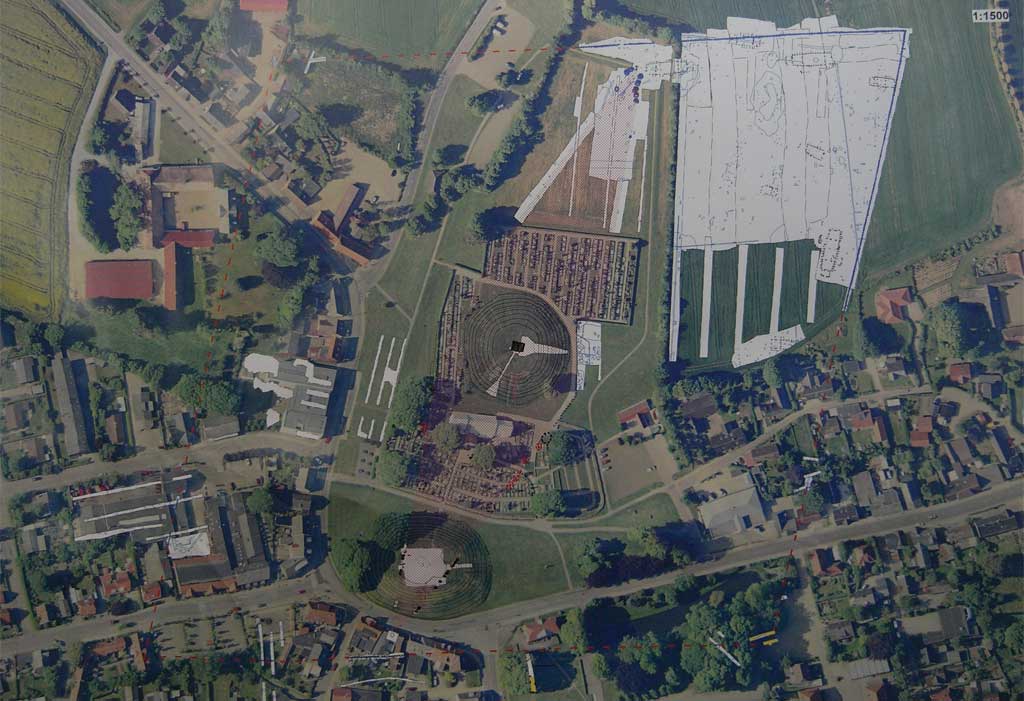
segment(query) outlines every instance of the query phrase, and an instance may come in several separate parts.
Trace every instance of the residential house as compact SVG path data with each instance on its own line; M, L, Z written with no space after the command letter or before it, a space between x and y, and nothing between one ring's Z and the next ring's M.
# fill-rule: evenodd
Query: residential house
M524 637L527 645L532 645L549 639L558 635L560 628L555 617L551 616L541 621L531 622L523 624Z
M757 467L769 461L779 460L780 454L777 444L773 442L768 442L754 447L743 456L743 463L749 467Z
M998 374L984 374L974 377L972 381L976 392L985 399L989 400L993 400L999 397L1004 391L1002 376Z
M873 500L878 494L873 475L870 470L865 470L854 475L852 479L853 488L860 506L865 507L870 507Z
M889 381L894 382L907 377L910 373L910 369L904 359L898 356L887 356L879 365L879 370Z
M972 365L968 362L961 362L957 363L950 363L947 368L947 373L950 380L959 385L964 385L972 379Z
M1004 513L989 517L973 519L972 524L978 537L985 539L999 536L1006 533L1018 530L1018 522L1017 515L1008 509Z
M913 298L910 286L878 291L875 296L875 309L877 318L884 323L892 325L909 319L909 308Z
M822 401L830 401L834 395L834 380L831 375L821 372L816 368L809 368L798 382L796 390L798 398L805 402L816 399Z
M845 620L826 624L825 634L828 639L834 642L843 643L853 640L856 636L854 623L850 621Z
M37 380L36 364L35 359L31 356L23 356L13 360L10 364L15 376L15 381L17 385L21 385L33 382Z
M949 462L951 467L959 473L965 473L967 467L973 465L974 459L969 444L965 438L959 437L942 444L943 450Z
M110 598L115 595L126 594L130 592L132 588L132 582L127 572L123 571L118 571L112 574L109 570L100 575L99 580L99 588L104 598Z
M310 601L305 610L304 619L305 622L316 626L335 626L339 624L339 620L338 613L334 606L320 601Z

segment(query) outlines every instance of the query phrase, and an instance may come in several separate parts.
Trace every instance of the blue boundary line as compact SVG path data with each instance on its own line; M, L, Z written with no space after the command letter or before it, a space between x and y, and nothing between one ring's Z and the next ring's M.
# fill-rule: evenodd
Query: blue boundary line
M741 41L755 39L786 38L800 38L818 36L841 35L866 35L873 34L906 33L906 29L894 28L890 29L856 30L812 32L804 32L797 29L789 32L761 35L743 35L720 37L702 37L689 40L681 40L681 44L686 44L725 41Z

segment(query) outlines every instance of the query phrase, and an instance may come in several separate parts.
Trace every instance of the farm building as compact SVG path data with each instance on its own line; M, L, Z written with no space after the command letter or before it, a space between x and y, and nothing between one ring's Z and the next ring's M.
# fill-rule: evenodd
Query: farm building
M736 535L751 528L763 526L766 521L763 505L756 487L749 473L743 473L735 478L724 496L718 498L699 507L700 518L714 538Z
M55 358L53 362L54 389L56 394L57 404L63 429L63 433L67 456L73 456L90 451L83 406L79 397L73 371L73 363L66 358Z
M113 299L150 299L154 293L153 262L148 260L98 260L85 263L86 283L86 299L108 298Z
M11 366L15 376L15 380L18 385L30 383L36 381L36 366L34 358L30 356L23 356L12 361Z
M142 248L158 248L170 241L186 247L211 247L217 234L226 235L230 234L231 210L230 191L217 186L214 168L209 165L183 165L179 166L163 166L143 170L138 182L148 194L150 227L140 232L139 242Z

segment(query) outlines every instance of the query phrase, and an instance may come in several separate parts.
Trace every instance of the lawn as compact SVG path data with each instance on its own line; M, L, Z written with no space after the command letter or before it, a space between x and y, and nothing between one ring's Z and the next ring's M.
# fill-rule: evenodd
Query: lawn
M5 173L0 190L0 211L4 212L0 229L0 304L40 319L59 317L65 294L67 235L67 204L70 158L96 80L101 60L100 50L49 2L24 3L7 2L0 17L0 39L5 47L0 59L0 73L5 77L3 92L4 127L0 143L0 168Z
M205 254L195 259L195 266L200 266L202 262L209 261L208 270L196 270L196 279L207 282L208 299L202 299L201 290L197 288L195 295L196 304L204 304L213 318L248 317L250 325L259 321L263 323L273 323L276 318L276 310L282 291L264 280L262 276L262 263L255 252L257 241L255 235L244 239L238 237L230 243L217 245L211 254ZM221 279L227 271L229 282L225 284L225 294L223 298L215 296L223 283ZM204 272L212 272L208 279Z
M148 331L138 324L132 311L112 314L77 306L69 307L67 320L70 326L69 341L84 340L100 348L114 351L127 357L165 365L172 370L189 368L196 371L201 370L207 362L207 353L213 351L209 366L216 369L230 355L228 347L230 338L227 332L216 332L212 345L209 332L191 329L160 331ZM138 305L148 313L160 318L171 315L162 308L150 305ZM164 328L174 328L169 323Z
M799 22L804 18L818 16L814 0L621 0L622 5L639 14L646 14L680 24L688 24L697 31L703 31L709 28L724 28L727 16L748 17L773 21L780 26L790 26Z
M438 118L437 125L432 135L430 147L425 156L424 161L429 166L432 162L433 154L436 150L451 146L460 146L465 148L461 155L465 156L468 152L468 148L483 118L468 107L467 100L474 95L483 92L485 88L466 76L456 75L452 80ZM430 178L420 178L420 189L422 192L423 184ZM418 196L423 193L418 191Z
M558 523L557 528L585 529L600 528L628 528L636 526L647 526L656 527L679 521L679 515L675 507L671 496L664 493L658 493L645 499L635 506L611 515L573 523Z
M366 2L362 0L297 0L297 13L299 33L315 35L333 34L342 45L368 51L380 58L399 64L440 68L445 62L444 52L454 49L471 22L481 4L481 0L421 0L415 3L404 0L382 0L378 2Z
M579 570L577 563L578 555L582 550L583 546L595 537L605 540L623 539L625 534L617 531L588 531L584 532L562 531L557 531L555 536L564 554L568 567L573 588L583 588L586 584L586 579Z
M159 154L161 162L174 164L197 163L208 163L209 159L203 148L196 143L184 130L177 121L167 114L160 117Z
M566 589L561 569L561 563L554 539L549 535L518 526L502 526L466 520L484 541L492 560L492 586L488 597L482 608L486 609L556 593ZM377 517L388 512L409 513L423 508L402 497L368 488L334 484L331 489L328 524L330 538L334 543L346 538L365 538L370 536Z
M438 312L443 306L453 275L450 268L434 265L429 273L421 305L421 313L414 319L414 323L409 335L411 339L403 364L403 372L408 372L415 376L431 376L435 374L437 366L437 348L440 321Z

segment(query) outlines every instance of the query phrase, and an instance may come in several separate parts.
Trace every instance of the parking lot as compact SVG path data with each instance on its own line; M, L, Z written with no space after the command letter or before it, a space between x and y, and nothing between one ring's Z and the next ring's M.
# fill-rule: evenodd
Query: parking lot
M617 439L613 439L599 446L599 456L609 505L613 506L640 492L661 484L668 484L678 468L663 435L657 435L637 445L619 444Z

